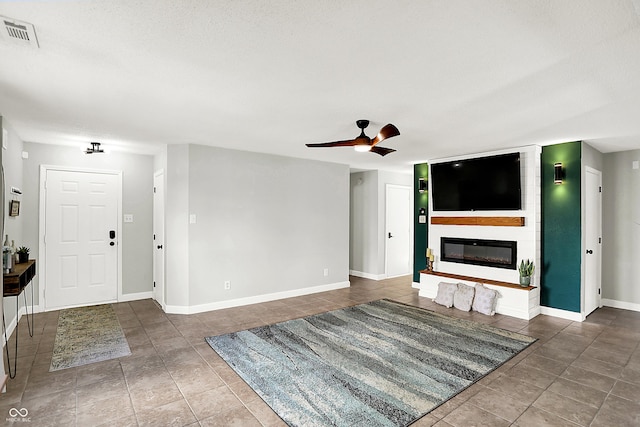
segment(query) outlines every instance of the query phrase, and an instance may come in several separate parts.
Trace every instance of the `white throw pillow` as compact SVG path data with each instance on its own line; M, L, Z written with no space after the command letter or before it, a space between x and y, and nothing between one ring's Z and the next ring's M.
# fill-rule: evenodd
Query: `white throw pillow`
M458 282L457 289L454 294L454 298L453 303L454 307L460 310L465 311L471 311L472 303L474 299L475 290L473 286L466 285Z
M495 315L495 309L496 303L499 295L497 291L488 288L479 283L475 284L475 296L472 307L474 311L477 311L483 314L490 315Z
M456 283L439 282L438 287L438 291L436 296L433 302L444 306L448 308L452 307L453 305L454 294L458 288Z

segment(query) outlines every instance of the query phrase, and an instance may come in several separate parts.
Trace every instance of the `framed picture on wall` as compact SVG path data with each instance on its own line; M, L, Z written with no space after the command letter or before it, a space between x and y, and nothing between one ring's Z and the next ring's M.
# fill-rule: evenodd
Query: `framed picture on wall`
M11 202L10 200L9 215L9 216L14 217L19 215L20 201L12 200Z

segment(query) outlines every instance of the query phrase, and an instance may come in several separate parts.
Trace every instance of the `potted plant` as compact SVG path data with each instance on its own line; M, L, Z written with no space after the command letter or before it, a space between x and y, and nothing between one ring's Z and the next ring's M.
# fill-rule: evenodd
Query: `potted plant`
M520 276L520 285L524 287L530 286L531 278L534 272L535 268L534 262L528 259L522 260L520 264L518 269Z
M30 250L28 247L22 246L17 249L16 253L18 254L18 262L20 263L24 263L28 261L29 259L29 254Z

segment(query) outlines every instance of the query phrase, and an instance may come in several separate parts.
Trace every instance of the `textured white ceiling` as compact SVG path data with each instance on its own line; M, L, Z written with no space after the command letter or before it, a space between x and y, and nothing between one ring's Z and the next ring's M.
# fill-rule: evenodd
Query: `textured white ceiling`
M633 0L414 0L410 1L334 0L278 1L251 0L181 1L155 0L110 0L94 1L0 2L0 15L34 24L41 48L24 47L0 37L0 113L6 117L24 141L83 145L96 140L113 149L153 152L160 144L193 143L345 163L359 169L411 170L411 164L425 160L519 146L585 140L603 152L640 148L640 18ZM356 153L351 148L309 149L304 144L357 137L356 119L370 119L369 137L389 121L399 127L401 135L381 144L399 150L383 158L371 153Z

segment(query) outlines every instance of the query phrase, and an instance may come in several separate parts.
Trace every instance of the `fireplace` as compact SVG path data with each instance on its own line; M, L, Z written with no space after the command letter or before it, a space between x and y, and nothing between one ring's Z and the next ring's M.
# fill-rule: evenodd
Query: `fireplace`
M483 266L511 269L517 269L517 242L513 241L504 241L475 239L455 238L441 237L441 261L453 262Z

